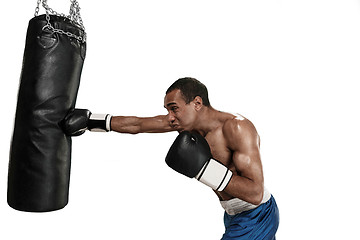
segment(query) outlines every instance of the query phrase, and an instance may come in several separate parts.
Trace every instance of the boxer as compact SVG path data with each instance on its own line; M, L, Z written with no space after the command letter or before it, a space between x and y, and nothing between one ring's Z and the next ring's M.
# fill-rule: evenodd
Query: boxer
M139 117L102 115L93 114L87 109L76 109L70 112L62 124L66 134L71 136L83 134L85 130L98 131L113 131L132 134L143 133L161 133L173 131L178 131L179 135L174 142L166 157L166 163L176 171L188 177L195 178L213 189L225 211L224 217L225 232L221 240L236 239L260 239L273 240L279 224L279 212L274 198L264 186L264 179L260 153L260 138L252 122L239 114L232 114L216 110L210 104L206 86L194 78L181 78L173 83L166 92L164 106L169 114L143 118Z

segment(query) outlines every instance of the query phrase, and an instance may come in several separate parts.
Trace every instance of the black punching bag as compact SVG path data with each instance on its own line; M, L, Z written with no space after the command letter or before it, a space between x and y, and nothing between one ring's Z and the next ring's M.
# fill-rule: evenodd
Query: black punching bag
M23 211L36 212L46 212L61 209L68 203L71 157L71 138L64 134L59 124L70 109L74 108L78 91L86 48L85 42L81 41L73 36L84 36L83 30L67 18L48 14L49 22L44 14L35 17L29 21L24 52L13 135L11 143L8 176L8 203L12 208ZM46 27L50 23L53 29ZM63 33L55 30L61 29Z

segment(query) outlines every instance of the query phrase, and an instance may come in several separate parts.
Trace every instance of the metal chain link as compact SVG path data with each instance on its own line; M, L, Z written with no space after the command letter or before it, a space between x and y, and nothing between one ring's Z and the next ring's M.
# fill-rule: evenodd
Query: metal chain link
M80 8L79 3L75 0L70 0L71 2L70 8L69 15L66 15L62 13L58 13L48 6L47 1L48 0L37 0L37 5L35 9L35 17L38 16L39 12L40 5L41 1L43 6L46 12L46 16L47 24L42 28L44 29L42 30L47 29L55 33L63 34L76 39L81 42L85 42L86 40L86 34L82 19L80 13ZM83 35L81 36L74 34L70 32L65 32L64 30L55 28L51 25L50 18L50 14L66 18L70 20L72 22L78 25L83 31Z
M38 0L37 3L37 5L35 9L35 14L34 15L35 17L38 16L40 4L41 2L41 0Z

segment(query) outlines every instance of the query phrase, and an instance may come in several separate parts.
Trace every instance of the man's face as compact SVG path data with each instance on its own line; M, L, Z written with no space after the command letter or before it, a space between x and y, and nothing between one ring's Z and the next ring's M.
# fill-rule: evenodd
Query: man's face
M187 105L184 100L180 90L177 89L172 91L165 96L164 103L164 107L167 109L168 113L167 117L170 124L173 128L180 132L185 130L189 131L193 130L193 126L197 115L196 106L195 102L191 102Z

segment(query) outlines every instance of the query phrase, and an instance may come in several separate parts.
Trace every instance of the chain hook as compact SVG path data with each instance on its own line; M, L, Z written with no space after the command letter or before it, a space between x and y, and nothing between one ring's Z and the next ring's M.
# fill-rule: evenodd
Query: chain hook
M38 16L41 1L46 13L46 17L47 23L43 28L42 30L45 30L46 28L55 33L64 34L70 37L74 38L83 43L86 42L86 33L80 13L80 8L79 3L75 0L70 0L71 2L69 14L68 16L62 13L58 13L48 6L47 1L48 0L38 0L37 5L35 9L35 17ZM72 22L80 27L83 33L79 36L70 32L66 32L63 30L55 28L51 25L50 18L50 14L66 18L68 19Z

